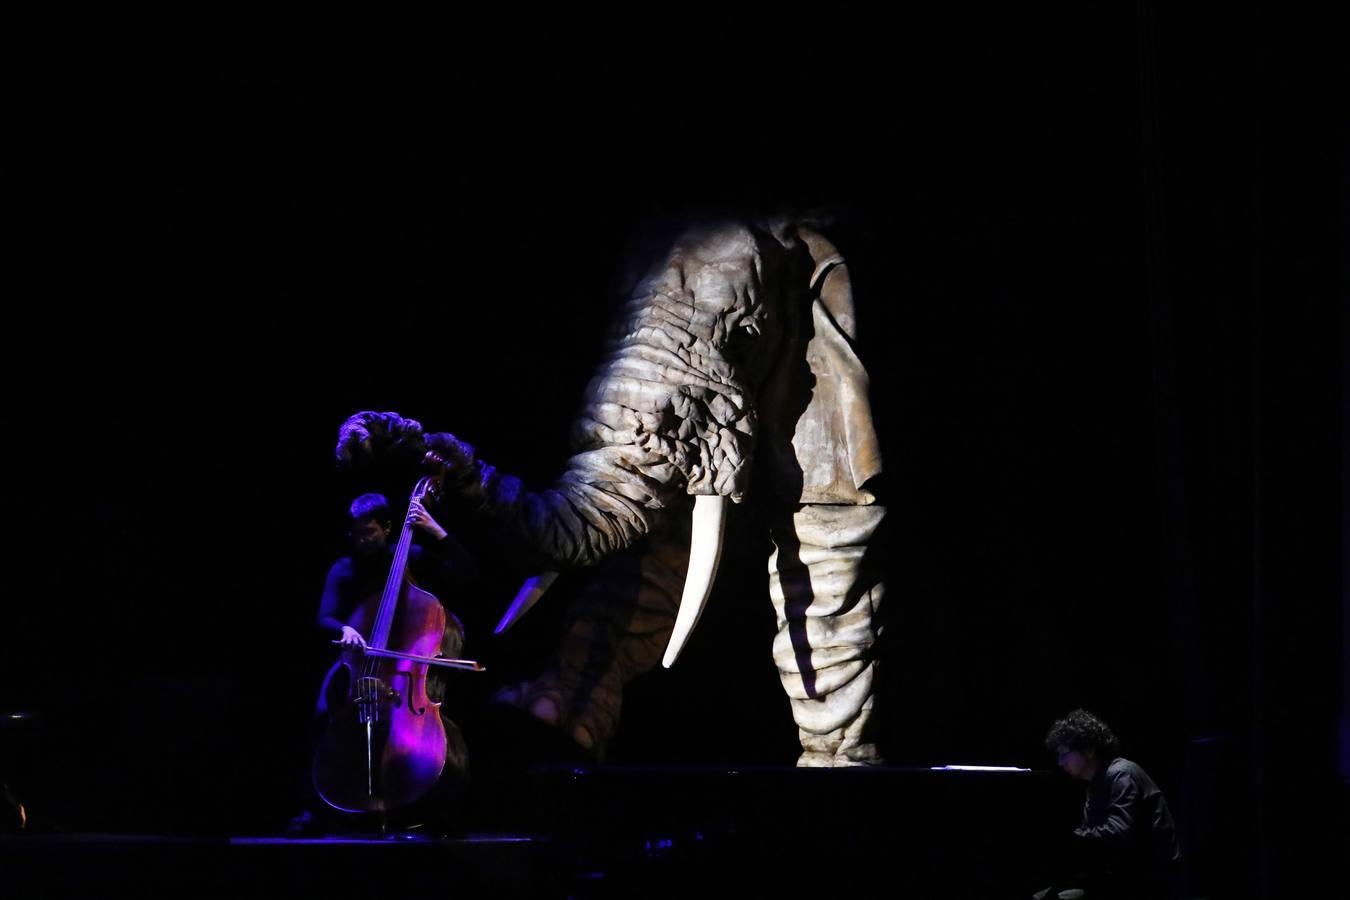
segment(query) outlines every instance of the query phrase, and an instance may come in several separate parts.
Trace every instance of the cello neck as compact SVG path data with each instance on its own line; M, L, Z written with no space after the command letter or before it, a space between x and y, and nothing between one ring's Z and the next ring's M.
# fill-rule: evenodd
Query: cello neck
M395 549L392 562L368 645L379 650L386 650L397 604L405 579L411 551L413 528L406 524L413 503L422 500L431 488L434 479L424 476L418 482L410 498L408 510L404 515L403 524Z

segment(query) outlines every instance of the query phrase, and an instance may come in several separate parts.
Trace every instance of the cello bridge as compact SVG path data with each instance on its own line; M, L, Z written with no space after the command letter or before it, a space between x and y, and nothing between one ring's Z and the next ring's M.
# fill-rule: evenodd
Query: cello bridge
M353 682L353 697L360 711L360 719L361 723L380 720L379 710L384 704L395 705L400 701L400 694L380 678L373 676L362 676Z

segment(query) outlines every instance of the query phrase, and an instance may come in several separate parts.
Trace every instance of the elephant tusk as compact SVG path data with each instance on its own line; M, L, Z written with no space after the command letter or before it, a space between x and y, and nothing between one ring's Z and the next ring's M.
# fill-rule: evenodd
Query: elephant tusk
M500 634L509 628L533 606L559 575L557 571L547 571L538 575L526 578L507 610L494 630L494 634Z
M695 498L689 561L685 586L670 639L663 660L663 666L669 668L678 656L697 623L709 597L721 555L728 512L726 497L700 495Z

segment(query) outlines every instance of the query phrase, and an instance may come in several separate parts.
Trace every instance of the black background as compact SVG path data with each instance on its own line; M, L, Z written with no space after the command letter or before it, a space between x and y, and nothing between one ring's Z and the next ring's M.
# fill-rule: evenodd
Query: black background
M351 3L269 10L105 8L15 20L7 70L14 118L5 147L20 266L36 275L11 294L6 334L14 508L4 705L33 713L25 777L42 818L67 829L201 831L274 828L295 810L305 724L325 651L311 623L323 574L341 546L345 503L372 484L332 471L335 427L357 409L393 409L474 442L483 457L542 486L562 469L567 423L596 358L610 290L632 232L655 217L781 207L833 209L856 286L861 354L871 368L890 508L885 745L890 762L1051 765L1040 742L1051 719L1080 704L1105 717L1173 799L1196 841L1242 860L1234 883L1263 884L1328 836L1304 817L1307 797L1335 795L1335 729L1343 698L1337 556L1338 390L1339 116L1326 23L1246 7L1156 14L1149 5L998 18L909 13L884 25L804 10L771 27L683 13L653 24L594 18L422 20ZM610 762L791 764L796 735L768 653L773 628L758 536L745 520L709 610L678 665L632 684ZM552 600L502 639L489 632L525 570L469 531L485 573L480 596L462 602L471 653L491 669L465 692L474 699L541 664L580 576L565 575Z

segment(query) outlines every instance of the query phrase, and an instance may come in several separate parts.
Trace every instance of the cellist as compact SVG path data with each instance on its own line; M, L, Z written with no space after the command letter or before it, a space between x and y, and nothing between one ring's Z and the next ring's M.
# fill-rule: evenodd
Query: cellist
M392 514L387 499L379 493L367 493L356 498L350 506L348 535L353 553L335 560L327 575L318 614L318 624L344 645L365 644L365 638L346 624L353 609L384 584L393 557L389 539L392 529ZM474 576L473 563L468 553L427 511L420 501L412 501L406 525L416 528L428 541L414 544L411 553L411 569L415 580L428 583L433 592L455 594L468 587ZM462 643L462 630L452 616L441 655L459 657Z
M336 560L328 570L316 620L326 638L338 644L364 647L369 636L361 634L349 624L354 610L373 595L378 595L389 574L393 556L393 513L387 500L382 494L368 493L358 497L350 504L347 534L352 552ZM414 529L416 541L410 549L409 572L414 583L448 597L462 597L476 577L471 557L454 537L431 516L421 500L413 499L404 526ZM462 774L467 762L467 751L459 728L449 717L449 705L440 707L447 740L446 774ZM459 657L463 646L463 626L449 608L439 654L445 657ZM321 691L312 724L311 745L325 729L331 704L341 702L341 698ZM443 698L444 673L434 668L428 674L428 693L434 701ZM302 827L312 816L306 812L292 821L292 828Z

